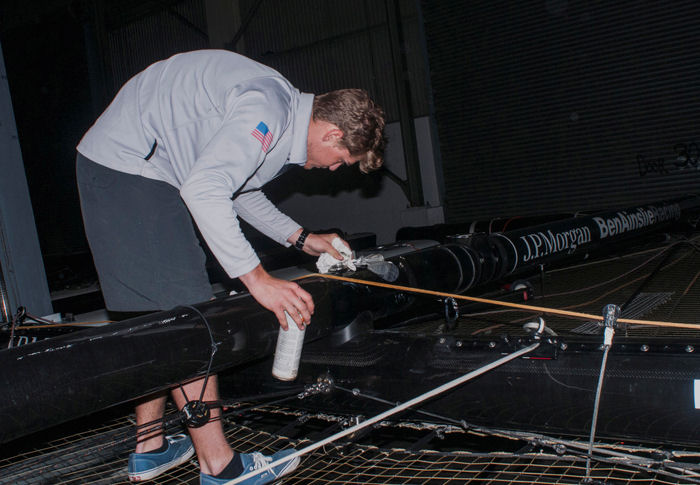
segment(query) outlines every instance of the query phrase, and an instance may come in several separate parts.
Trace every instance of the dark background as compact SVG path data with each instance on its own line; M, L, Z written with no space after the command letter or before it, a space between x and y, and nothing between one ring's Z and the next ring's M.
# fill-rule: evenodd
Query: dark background
M620 208L697 192L700 149L697 74L700 70L700 4L693 2L597 2L554 0L530 2L487 2L388 0L242 0L230 3L239 14L222 45L213 45L212 23L228 21L212 14L213 0L103 0L5 1L0 4L0 35L28 183L50 287L54 290L84 279L89 255L82 229L74 177L74 146L125 80L151 63L181 51L212 47L231 49L278 69L303 91L316 92L351 86L366 88L385 108L392 123L401 120L402 112L412 117L430 116L434 123L444 181L445 222L455 223L490 217L560 213L603 208ZM399 59L391 52L392 28L401 39Z

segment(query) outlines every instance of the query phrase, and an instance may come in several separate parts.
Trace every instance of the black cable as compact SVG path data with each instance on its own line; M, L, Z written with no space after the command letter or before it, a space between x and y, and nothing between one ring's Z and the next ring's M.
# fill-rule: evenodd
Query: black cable
M202 312L195 307L190 305L183 305L182 308L193 310L201 319L208 331L211 344L211 352L200 395L198 400L193 401L189 399L182 385L179 386L182 393L186 401L186 403L180 411L181 415L185 417L184 421L190 426L198 427L209 421L209 417L210 404L203 401L203 399L211 372L214 356L218 348L218 346L214 339L213 333L210 325L207 319Z

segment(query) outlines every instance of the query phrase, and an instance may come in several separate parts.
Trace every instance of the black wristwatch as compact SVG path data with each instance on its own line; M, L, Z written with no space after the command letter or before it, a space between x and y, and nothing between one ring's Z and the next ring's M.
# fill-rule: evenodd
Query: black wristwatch
M302 231L298 237L294 244L295 248L301 251L302 251L305 243L306 238L309 236L310 232L306 229L302 228Z

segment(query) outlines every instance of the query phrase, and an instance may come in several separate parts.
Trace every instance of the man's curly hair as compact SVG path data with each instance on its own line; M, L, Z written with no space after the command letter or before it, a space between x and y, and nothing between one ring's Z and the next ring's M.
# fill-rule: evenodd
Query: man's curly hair
M318 95L314 98L312 115L314 120L326 121L335 125L343 132L343 137L339 143L343 147L347 149L351 155L359 160L359 168L364 174L382 167L385 142L384 132L385 122L383 110L371 100L367 92L360 89L341 89Z

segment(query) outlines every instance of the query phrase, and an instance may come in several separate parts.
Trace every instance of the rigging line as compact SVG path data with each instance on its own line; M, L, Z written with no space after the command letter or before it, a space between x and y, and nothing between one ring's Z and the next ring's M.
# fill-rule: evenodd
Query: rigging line
M222 405L228 407L232 408L229 412L231 414L241 414L250 411L259 410L264 407L277 405L290 401L299 399L298 395L299 391L297 391L294 395L282 398L277 400L260 403L251 405L247 407L233 408L233 404L234 405L238 404L242 404L242 402L237 400L235 401L222 401Z
M414 293L445 297L450 297L458 299L507 307L516 308L524 310L571 317L580 319L602 321L603 317L596 315L551 308L527 305L456 294L450 293L391 284L327 274L312 273L294 279L299 280L314 277L318 277L385 288ZM645 325L682 328L700 330L700 325L696 324L644 320L620 318L616 321L623 323L639 325Z
M379 422L392 415L401 412L437 395L451 389L485 373L506 363L529 353L538 348L541 343L535 342L529 346L505 356L444 384L436 388L375 416L320 441L288 455L281 459L274 461L259 469L245 474L227 483L231 485L239 483L272 468L322 447L345 436L352 434L359 430Z
M663 255L671 249L681 244L688 243L692 248L698 249L697 245L688 241L679 241L664 248L641 263L633 268L625 272L610 279L605 280L593 285L586 287L547 295L547 297L554 297L565 296L591 290L613 282L631 274L649 264L656 259ZM678 263L692 254L692 252L683 256L676 261L668 265L667 268Z
M348 389L336 384L333 386L340 390L348 393L354 396L376 401L385 404L395 406L401 403L399 402L394 402L375 396L370 395L363 393L358 389ZM471 428L471 426L463 420L459 420L419 409L412 409L412 411L422 415L438 419L461 427L465 429Z
M687 286L683 292L678 298L673 306L668 313L668 317L670 318L676 310L681 301L695 284L700 276L700 271L698 271Z
M633 293L621 306L621 311L625 310L629 305L641 292L655 276L663 270L664 263L672 256L673 252L669 249L669 251L665 254L663 259L657 264L651 272L647 274L644 280L637 288ZM669 263L669 267L674 263ZM675 250L675 244L673 248ZM690 253L692 255L694 251Z
M616 286L592 299L575 304L562 307L565 311L590 305L601 300L607 296L623 289L645 278L645 280L623 306L623 307L633 300L633 297L637 295L643 287L652 277L657 271L656 269L651 272L643 274L623 284ZM619 279L619 277L604 281L599 284L576 290L554 294L550 294L538 298L538 299L565 296L576 293L580 291L586 291L592 289ZM646 262L620 276L628 275L645 265L650 263L654 258L650 258ZM692 253L691 253L669 264L661 269L664 270L679 263ZM526 317L514 320L510 323L517 323L528 319L531 317ZM654 257L656 257L665 253L661 252ZM659 265L663 264L663 260L660 264ZM697 249L694 244L693 247Z
M118 440L114 440L113 443L119 443L126 442L131 439L136 439L137 443L141 439L159 429L165 434L183 424L183 418L187 415L181 410L176 410L167 414L160 418L138 425L131 421L131 426L135 432L135 436L128 435ZM221 401L207 401L206 404L220 407ZM212 418L211 421L219 420L221 418Z
M53 328L73 326L81 326L99 324L103 324L116 323L110 320L104 321L78 322L61 323L57 323L42 325L26 325L15 327L18 329L28 330L46 328Z
M693 247L700 248L698 244L700 241L700 235L689 238L685 237L669 244L669 246L661 248L658 247L643 249L620 256L618 255L579 263L575 265L576 268L580 268L594 266L603 263L614 261L618 261L644 255L650 253L660 253L674 245L681 242L687 243ZM550 273L556 273L565 272L570 270L569 265L564 267L556 267L549 270ZM653 258L657 256L652 256Z
M554 375L552 375L545 361L543 361L543 367L548 377L554 382L566 388L576 390L580 390L585 391L590 393L591 389L584 388L582 387L574 386L567 384L562 381L558 380Z
M182 420L180 411L176 412L160 418L158 418L149 422L134 426L136 432L135 436L137 443L141 439L159 429L166 433L170 429L174 428L175 424L180 424ZM123 440L126 441L132 437L128 436Z
M291 396L297 397L298 393L304 390L305 386L299 385L287 390L271 392L267 393L247 396L236 397L235 400L222 400L221 402L223 406L232 408L238 405L244 405L250 402L257 402L256 406L267 405L278 401L270 401L261 403L259 402L265 399L285 398ZM236 410L241 409L246 409L244 408L236 408Z
M638 281L648 275L643 275L622 285L617 286L593 299L580 303L563 307L562 310L569 310L592 304L615 292L620 290ZM466 317L469 316L469 317L494 314L504 314L502 313L517 311L516 309L507 309L505 310L495 310L491 312L485 312L462 315ZM509 324L518 324L524 321L530 320L533 316L524 316L504 323L493 325L493 328L497 328ZM560 296L565 294L561 293L556 295L551 295L536 297L536 299L542 299L549 298L553 296ZM484 329L478 330L471 335L476 335L481 332L488 330L488 328ZM597 320L601 320L599 316ZM692 327L696 328L700 329L700 327Z
M135 438L137 442L142 438L159 429L166 434L182 424L186 415L182 410L177 410L162 417L139 425L131 424L135 431L135 436L128 435L117 440L113 440L112 443L123 443ZM218 400L216 401L203 401L208 407L222 407L226 405L225 401ZM211 422L220 421L221 417L210 418Z
M420 410L421 409L414 409L415 412L442 420L456 425L462 429L482 433L492 436L500 436L505 438L522 440L533 443L545 444L545 440L549 442L548 446L563 445L567 445L572 448L588 446L575 442L562 440L545 435L508 431L473 425L464 421ZM658 464L659 460L652 460L645 458L639 458L633 455L611 451L608 451L597 446L594 448L590 447L590 452L594 451L633 461L638 461L647 464L651 463ZM350 393L354 395L377 401L386 404L395 405L396 403L374 396L364 394L354 389L348 389L341 386L335 385L337 389Z
M629 453L652 453L659 451L655 448L646 448L623 446L616 444L608 444L598 443L595 449L598 454L594 457L594 461L614 465L615 467L622 466L642 472L676 478L681 478L686 481L682 483L700 483L697 479L689 476L700 476L693 470L699 470L700 466L694 464L676 462L667 458L663 459L643 457ZM584 464L587 443L561 439L535 433L520 432L475 426L468 431L480 432L499 437L536 442L540 445L554 448L557 456L561 456L562 451L557 451L556 445L562 445L573 449L565 451L572 454L572 459L580 460ZM494 453L470 453L470 456L494 458ZM385 421L376 426L411 426L412 423L389 424ZM443 427L422 423L418 429L433 429ZM314 416L323 419L329 419L330 415L318 414ZM669 456L678 456L679 452L671 451ZM625 449L628 453L621 453L616 449ZM656 467L665 467L669 470L660 469ZM688 456L696 457L696 453ZM516 455L522 459L523 455ZM320 463L315 460L314 465ZM462 427L460 431L466 431ZM676 473L670 470L676 469ZM525 482L512 482L516 483L527 483ZM323 452L327 452L325 447Z
M136 433L134 437L130 435L119 440L115 440L114 443L126 442L135 438L137 443L143 438L157 430L161 430L161 434L167 434L171 431L183 425L183 421L187 418L186 412L179 410L167 416L154 420L150 422L139 425L132 425L136 429ZM222 421L222 416L217 416L215 417L210 417L208 422ZM209 401L204 403L210 406L212 402L216 405L219 401ZM148 429L141 429L147 426L153 426Z
M41 317L38 317L27 312L26 313L26 319L31 320L40 324L46 324L44 325L26 325L16 328L23 329L50 328L69 326L76 325L74 326L87 325L98 324L115 323L110 320L99 321L81 322L73 322L61 323Z
M672 461L662 460L657 460L632 457L625 457L621 460L617 458L608 458L601 456L591 457L595 462L608 464L614 467L621 465L627 468L648 474L659 475L676 479L683 479L685 483L700 483L700 475L693 470L692 465L686 468L685 464ZM581 483L597 483L588 476ZM582 458L583 455L573 452L571 456Z
M485 433L493 436L528 441L536 441L541 445L545 445L553 448L558 445L562 445L573 450L579 450L583 453L587 453L588 443L564 439L536 433L477 426L470 430L472 431ZM657 451L646 448L633 448L616 445L608 445L599 442L593 449L597 453L603 455L607 455L616 459L623 459L645 463L658 463L659 460L635 456L633 452L642 452ZM624 449L626 452L617 451L613 448Z
M608 356L610 348L612 344L612 338L614 334L614 328L607 326L605 328L605 338L604 351L596 391L593 414L586 461L586 479L590 479L590 467L593 450L593 445L595 438L595 431L596 431L600 400Z
M182 424L184 412L176 409L172 412L170 412L162 417L139 425L133 424L136 431L136 437L137 439L157 429L158 427L166 432L175 427ZM214 400L210 401L203 401L210 407L223 407L224 403L220 400ZM215 418L211 418L212 421L218 420Z
M17 327L17 323L20 317L21 313L21 309L18 309L17 314L13 315L12 319L10 335L7 348L9 349L13 347L13 344L14 334Z
M647 273L631 280L630 280L623 284L619 285L596 297L587 301L563 307L565 309L569 310L574 308L578 308L584 306L597 302L611 294L619 291L639 281L648 277L651 273Z
M678 478L677 474L657 469L650 470L652 466L660 466L681 470L685 479L690 474L700 477L694 470L700 470L700 466L692 463L680 463L668 458L658 459L635 455L634 453L653 453L659 451L654 448L627 447L619 445L598 443L593 449L599 456L594 456L594 461L626 466L648 472L652 471L656 473ZM525 441L548 447L553 448L557 454L561 454L555 447L564 446L568 448L567 452L577 457L582 457L586 456L588 444L578 441L567 440L537 433L508 430L474 425L470 425L469 431L481 433L492 436ZM682 452L671 450L668 456L678 458ZM627 452L615 451L621 448ZM697 457L696 453L688 456ZM491 453L484 456L492 456ZM696 480L692 483L700 483Z
M611 457L608 461L601 456L595 457L596 461L634 466L635 462L643 466L637 466L643 470L649 471L648 467L656 465L669 467L672 465L688 473L699 476L694 470L700 469L699 465L687 463L680 463L667 458L662 460L638 456L633 453L652 453L659 450L652 448L645 448L624 446L617 444L606 445L602 443L597 443L593 450L600 455L606 455ZM535 441L541 445L552 447L562 445L573 450L582 450L574 454L580 453L584 457L589 444L583 442L563 439L537 433L510 430L471 425L470 431L483 433L493 436L528 441ZM671 450L669 455L675 458L681 458L685 455L685 451L679 451ZM654 470L659 473L676 476L661 470ZM698 453L691 453L687 456L696 457ZM625 452L615 451L618 449L626 450Z
M26 312L26 318L34 321L38 323L54 324L59 323L42 317L38 317L29 313L30 312Z

